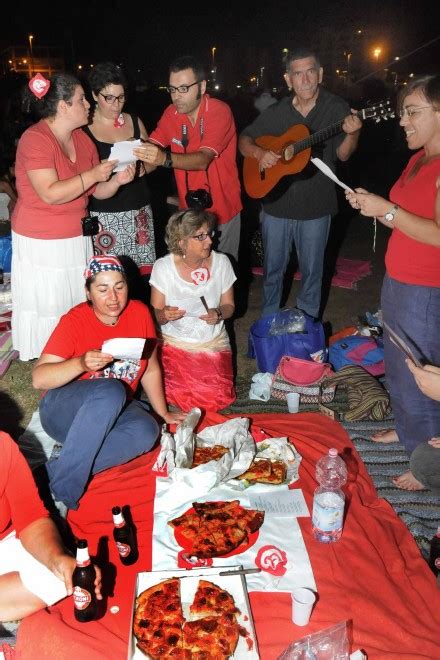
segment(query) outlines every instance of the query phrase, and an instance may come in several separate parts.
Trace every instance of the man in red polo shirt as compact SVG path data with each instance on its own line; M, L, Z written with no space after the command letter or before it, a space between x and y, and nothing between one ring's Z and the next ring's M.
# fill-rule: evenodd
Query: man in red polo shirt
M191 56L177 58L170 66L169 86L172 102L165 110L156 128L149 136L150 142L135 150L135 155L147 164L174 168L179 198L179 208L205 208L217 215L219 238L218 250L237 259L240 235L240 212L242 208L239 178L236 160L237 135L233 115L227 104L206 94L206 76L203 68L197 60ZM210 192L211 199L206 200L200 191Z

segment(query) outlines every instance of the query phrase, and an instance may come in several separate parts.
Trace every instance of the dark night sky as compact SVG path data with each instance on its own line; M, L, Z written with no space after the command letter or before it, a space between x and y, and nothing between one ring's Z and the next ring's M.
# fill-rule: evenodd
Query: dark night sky
M166 80L168 63L176 56L190 51L209 64L212 45L217 47L216 58L220 69L223 54L230 48L252 47L280 50L300 41L305 44L311 34L318 34L321 26L331 26L335 29L370 26L378 40L386 43L390 56L411 51L439 35L438 0L351 0L289 0L255 1L239 0L215 3L201 2L180 3L180 9L171 10L169 2L150 0L136 10L133 3L90 0L86 2L69 3L61 7L59 2L46 2L42 0L29 4L20 0L15 0L4 7L0 29L0 47L27 43L27 34L34 34L34 45L56 45L65 47L66 56L77 62L95 62L109 59L122 61L131 67L138 66L154 77ZM412 56L400 64L420 72L432 72L438 69L440 54L440 39L435 44Z

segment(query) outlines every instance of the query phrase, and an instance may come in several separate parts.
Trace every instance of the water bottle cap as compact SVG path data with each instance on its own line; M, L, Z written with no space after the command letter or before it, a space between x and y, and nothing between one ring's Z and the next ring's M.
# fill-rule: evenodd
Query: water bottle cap
M330 456L334 457L338 455L337 449L335 448L330 448L328 452L329 456Z

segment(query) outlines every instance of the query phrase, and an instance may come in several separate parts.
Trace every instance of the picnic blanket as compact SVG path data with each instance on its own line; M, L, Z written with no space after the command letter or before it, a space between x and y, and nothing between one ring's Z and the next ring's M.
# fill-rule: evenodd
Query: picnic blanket
M318 600L308 626L301 628L291 622L291 601L289 593L251 592L250 599L258 640L260 655L263 660L275 660L292 641L344 620L352 622L353 649L363 648L369 658L384 659L394 658L413 660L438 657L438 644L440 624L440 597L435 580L409 532L388 503L378 498L371 480L349 437L341 425L317 413L300 413L294 416L287 414L257 414L251 416L253 430L261 429L271 436L289 436L302 456L299 484L311 511L316 461L331 447L336 447L346 461L349 477L346 488L347 511L342 538L338 543L324 545L312 539L310 518L298 519L312 564L317 586ZM71 598L23 620L20 626L17 641L17 657L25 659L44 658L67 660L74 658L121 660L126 658L136 571L151 569L151 540L155 477L151 471L158 450L94 477L76 512L69 512L68 519L75 535L88 539L91 552L98 555L106 566L106 591L111 594L106 601L106 613L100 620L84 624L75 622ZM129 505L136 525L140 552L137 564L130 567L121 567L112 541L111 506ZM204 425L219 424L226 417L210 412L203 420ZM279 534L289 534L289 522L284 520ZM115 605L120 609L115 615L110 608Z
M369 261L359 260L339 257L336 262L335 271L333 277L332 275L331 285L341 288L352 289L357 289L357 282L361 279L371 274L371 262ZM257 275L263 275L264 271L263 267L259 266L252 267L252 274ZM296 270L294 277L295 280L301 280L301 273Z

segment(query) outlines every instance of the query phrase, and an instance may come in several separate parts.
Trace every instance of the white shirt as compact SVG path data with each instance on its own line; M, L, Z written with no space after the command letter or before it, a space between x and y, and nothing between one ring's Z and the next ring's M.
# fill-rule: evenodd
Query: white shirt
M162 334L190 343L200 343L209 341L220 335L224 328L224 321L211 326L198 317L207 313L200 300L200 295L204 297L209 308L215 308L219 306L221 297L235 282L236 278L229 259L226 255L212 251L210 274L208 281L202 284L196 284L186 281L178 274L173 255L169 254L157 260L154 264L150 278L150 285L153 286L165 296L165 305L174 306L187 310L187 314L180 319L162 325Z

